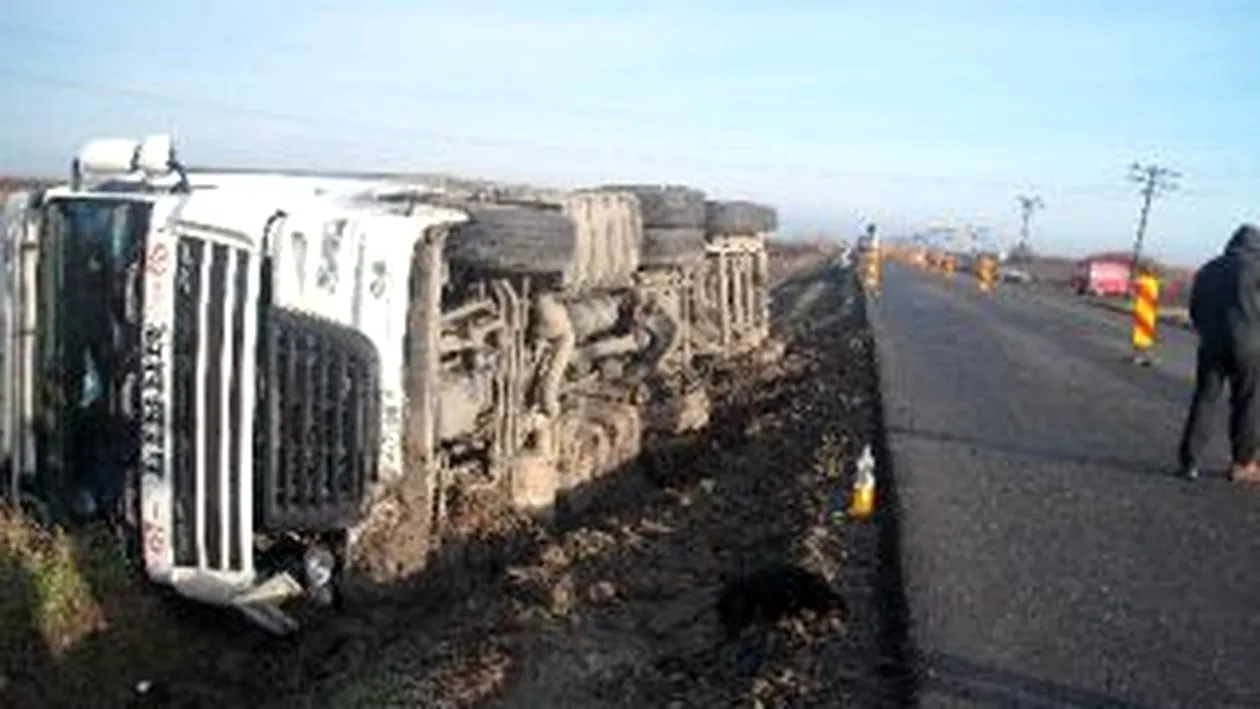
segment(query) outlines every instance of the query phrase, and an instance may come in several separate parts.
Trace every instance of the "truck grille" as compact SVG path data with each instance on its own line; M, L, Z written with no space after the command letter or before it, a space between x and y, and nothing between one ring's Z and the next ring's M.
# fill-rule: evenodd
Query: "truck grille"
M265 347L259 380L259 430L256 439L259 467L258 523L265 530L327 531L347 528L357 521L368 485L375 480L380 439L379 361L373 343L357 331L309 315L273 308L267 312L264 328Z
M252 468L248 438L252 433L253 411L246 408L244 398L253 381L252 327L255 278L251 278L252 257L249 251L186 235L179 240L174 278L174 319L172 331L171 465L174 501L172 542L175 564L227 570L242 570L253 539L245 515L252 514L251 485Z

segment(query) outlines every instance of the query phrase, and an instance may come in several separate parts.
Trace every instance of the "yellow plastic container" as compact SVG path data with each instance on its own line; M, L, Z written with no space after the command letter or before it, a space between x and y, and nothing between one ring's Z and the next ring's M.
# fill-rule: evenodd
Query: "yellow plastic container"
M876 505L876 491L873 482L869 484L855 484L852 494L851 501L848 512L850 518L861 520L869 519L874 513Z
M867 520L874 514L876 507L876 493L875 462L869 446L864 447L862 454L856 464L856 473L851 495L849 508L847 512L849 517L856 520Z

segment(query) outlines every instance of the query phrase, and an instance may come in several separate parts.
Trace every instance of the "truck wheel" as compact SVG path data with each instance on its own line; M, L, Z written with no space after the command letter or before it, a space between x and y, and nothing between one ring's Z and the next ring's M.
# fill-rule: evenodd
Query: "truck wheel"
M699 265L705 258L705 234L702 229L690 228L644 228L641 258L641 266L650 268L683 267Z
M772 232L777 228L777 213L774 208L746 201L708 201L706 205L706 229L711 234L750 234Z
M536 274L557 275L566 273L572 268L577 252L576 230L573 221L559 211L483 204L453 205L469 214L470 220L453 228L445 244L446 257L454 263L481 271L506 274Z
M638 198L643 228L682 228L703 229L705 222L705 195L700 190L680 185L607 185L597 189L605 191L630 192Z

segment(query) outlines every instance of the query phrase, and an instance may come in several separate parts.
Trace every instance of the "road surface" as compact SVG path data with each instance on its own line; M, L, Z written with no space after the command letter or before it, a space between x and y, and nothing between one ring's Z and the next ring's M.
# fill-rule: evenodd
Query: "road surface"
M1260 491L1225 482L1224 419L1205 479L1193 483L1176 478L1175 449L1192 381L1193 341L1190 333L1165 328L1157 365L1147 370L1129 364L1125 319L1070 299L1008 286L988 298L977 293L973 283L888 265L883 295L870 306L882 363L885 415L902 509L902 557L912 631L924 672L920 693L925 706L1260 706Z

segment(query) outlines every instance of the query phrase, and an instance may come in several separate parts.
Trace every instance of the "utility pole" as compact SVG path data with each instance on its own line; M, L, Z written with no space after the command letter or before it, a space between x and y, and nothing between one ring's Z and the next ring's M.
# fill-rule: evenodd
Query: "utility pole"
M1031 219L1034 211L1044 208L1045 204L1038 195L1017 195L1016 200L1021 212L1021 221L1020 241L1016 250L1025 257L1030 254L1029 236Z
M1153 163L1145 165L1135 162L1130 165L1130 180L1141 185L1142 204L1133 249L1130 274L1131 288L1136 284L1138 267L1141 259L1143 246L1151 205L1155 197L1179 188L1175 181L1181 174L1171 169Z

